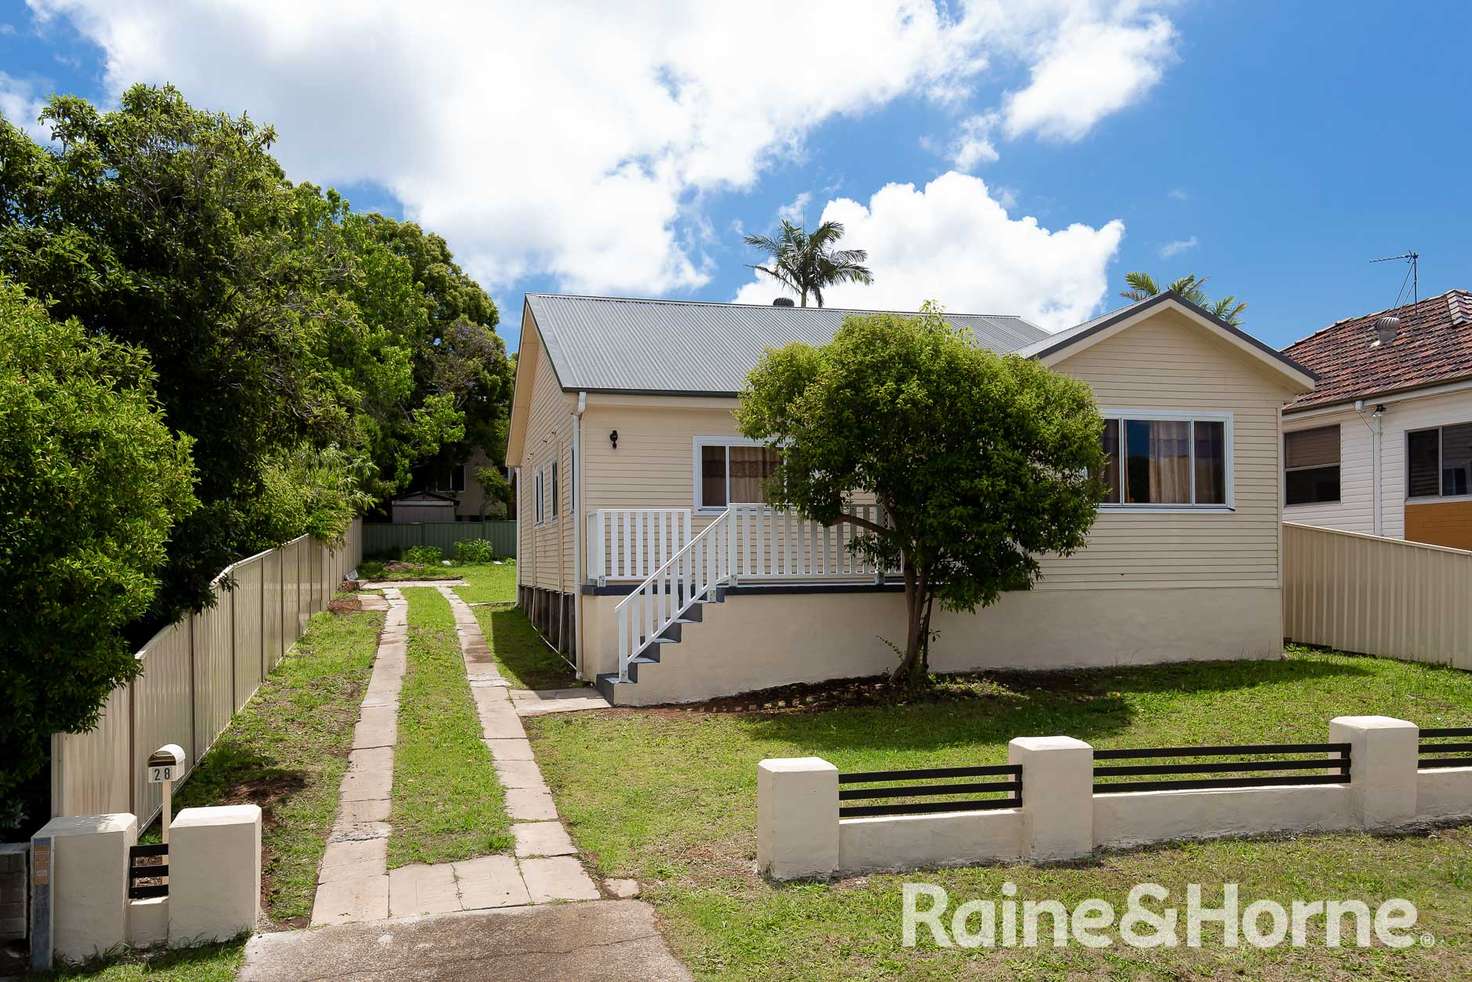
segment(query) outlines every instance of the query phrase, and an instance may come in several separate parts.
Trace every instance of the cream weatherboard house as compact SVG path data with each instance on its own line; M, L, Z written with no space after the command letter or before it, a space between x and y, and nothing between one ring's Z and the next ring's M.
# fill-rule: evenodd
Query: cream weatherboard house
M507 457L520 493L519 599L540 630L617 704L691 701L796 682L877 674L893 667L897 658L884 640L904 631L903 599L893 578L857 562L845 547L851 528L817 526L761 504L768 451L740 437L731 414L747 373L766 349L796 340L824 344L852 311L530 294L525 301ZM1278 657L1282 650L1280 409L1313 386L1313 377L1290 359L1172 294L1163 294L1053 335L1012 316L946 315L989 349L1034 358L1089 383L1104 417L1114 487L1082 552L1046 561L1043 581L973 615L937 614L931 664L941 672L990 668L1049 669L1190 660Z

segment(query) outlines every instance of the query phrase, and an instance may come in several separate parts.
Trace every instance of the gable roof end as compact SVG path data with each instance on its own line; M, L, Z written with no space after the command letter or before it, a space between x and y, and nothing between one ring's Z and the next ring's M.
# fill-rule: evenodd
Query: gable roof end
M1300 387L1308 388L1315 384L1316 376L1310 369L1201 307L1187 300L1174 291L1167 291L1126 306L1048 337L1016 352L1026 357L1053 360L1063 353L1083 349L1102 339L1110 329L1159 307L1173 306L1244 351L1291 380Z

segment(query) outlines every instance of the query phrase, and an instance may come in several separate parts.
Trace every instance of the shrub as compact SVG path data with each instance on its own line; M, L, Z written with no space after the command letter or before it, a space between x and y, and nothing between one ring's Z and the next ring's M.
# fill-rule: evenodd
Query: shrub
M438 563L442 558L442 552L440 548L435 546L416 546L406 549L403 555L403 560L409 563L425 565Z
M81 732L95 724L104 701L114 687L133 678L139 669L120 630L147 609L155 594L171 529L197 506L189 437L170 434L156 400L151 362L142 350L104 337L88 337L77 320L55 321L17 286L0 275L0 562L0 706L0 798L6 798L43 767L52 732Z
M455 559L462 563L487 563L492 561L494 557L494 552L491 542L481 539L459 540L455 546Z

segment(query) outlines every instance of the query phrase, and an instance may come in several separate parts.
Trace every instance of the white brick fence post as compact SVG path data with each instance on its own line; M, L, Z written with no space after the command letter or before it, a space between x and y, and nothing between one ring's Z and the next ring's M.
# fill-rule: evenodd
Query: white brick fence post
M1341 716L1330 721L1330 742L1351 744L1351 794L1356 815L1367 829L1399 824L1412 820L1417 813L1419 729L1415 723L1383 716Z
M1009 763L1022 765L1022 848L1024 856L1043 861L1072 859L1090 855L1094 847L1093 758L1093 748L1088 743L1066 736L1016 738L1009 742Z
M175 946L230 939L241 933L254 930L258 918L261 883L261 809L254 804L183 809L170 826L168 943Z
M837 870L839 859L838 770L833 764L816 757L762 760L758 765L758 867L760 872L778 880L830 876Z

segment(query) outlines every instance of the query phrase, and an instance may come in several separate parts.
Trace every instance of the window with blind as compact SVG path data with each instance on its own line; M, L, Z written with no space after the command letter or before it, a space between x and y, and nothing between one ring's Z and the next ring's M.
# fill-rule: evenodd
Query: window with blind
M1285 502L1290 505L1336 502L1341 500L1340 474L1341 456L1341 430L1338 424L1284 433L1284 456Z
M760 504L766 501L765 487L775 471L779 458L776 452L764 446L701 440L697 444L697 459L699 474L696 490L696 507L705 509L723 508L731 504Z
M1099 476L1104 487L1103 504L1118 506L1223 506L1229 504L1229 430L1227 418L1156 418L1124 414L1106 418L1102 441L1106 459L1105 469Z
M1407 496L1411 498L1444 496L1451 497L1472 495L1472 422L1407 432Z

